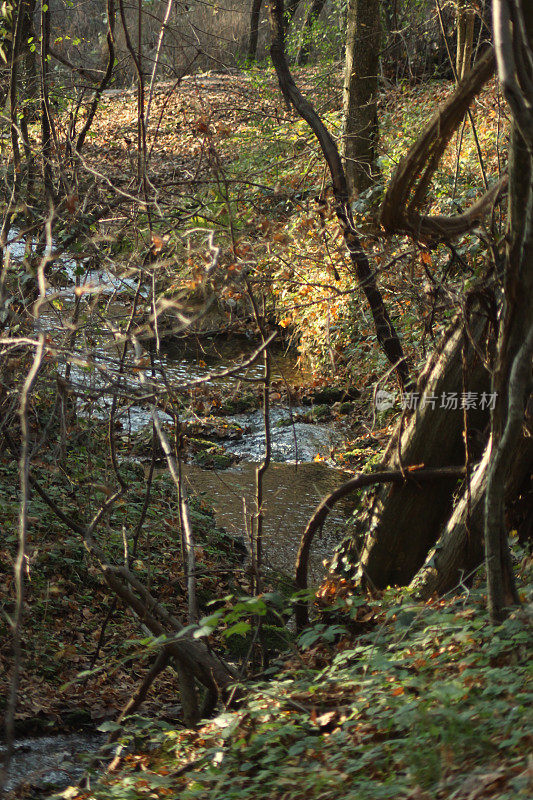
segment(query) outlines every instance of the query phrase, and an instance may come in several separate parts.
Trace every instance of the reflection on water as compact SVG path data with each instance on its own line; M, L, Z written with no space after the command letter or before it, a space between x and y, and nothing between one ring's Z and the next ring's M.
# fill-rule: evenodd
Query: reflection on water
M162 341L159 364L167 370L169 375L186 381L229 367L233 367L239 361L248 358L258 348L259 340L254 341L242 336L228 338L214 337L210 339L188 337L186 341ZM308 376L301 368L297 355L290 351L284 351L279 347L270 348L273 382L282 378L291 384L301 384ZM241 372L243 377L256 380L262 378L264 373L262 356L256 362ZM228 382L227 378L211 382L220 385Z
M317 463L296 464L270 464L264 479L264 564L284 573L293 574L295 560L302 533L312 513L320 501L346 479L346 473ZM232 534L243 536L248 543L249 538L250 518L255 509L255 477L256 465L251 463L241 463L234 468L217 473L191 465L184 465L184 474L188 482L190 492L201 495L214 509L218 523ZM331 556L334 547L340 537L339 526L353 507L347 502L336 506L326 524L322 535L315 538L310 563L310 576L318 582L323 573L322 560Z

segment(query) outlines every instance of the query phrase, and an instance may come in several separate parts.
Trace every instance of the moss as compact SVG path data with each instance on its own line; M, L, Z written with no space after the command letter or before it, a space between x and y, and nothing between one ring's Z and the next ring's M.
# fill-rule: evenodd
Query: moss
M354 387L344 388L331 386L313 390L301 400L306 404L324 404L331 405L332 403L358 399L360 396L360 391Z
M228 453L223 447L208 440L191 438L189 444L192 461L203 468L208 469L225 469L232 465L235 461L236 457Z
M356 407L356 403L353 401L347 401L345 402L341 402L339 408L339 412L344 415L350 414L354 411Z
M217 410L220 415L231 415L255 410L259 406L260 400L258 396L250 391L240 396L223 400L220 406Z
M312 413L314 418L318 420L327 418L331 415L331 410L329 406L325 405L318 405L320 406L315 406Z

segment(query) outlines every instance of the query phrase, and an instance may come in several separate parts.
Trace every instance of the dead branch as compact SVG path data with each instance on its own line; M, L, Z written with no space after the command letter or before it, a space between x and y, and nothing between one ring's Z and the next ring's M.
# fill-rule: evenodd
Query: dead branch
M99 77L99 71L83 68L85 67L73 64L68 58L52 47L48 47L48 51L49 55L72 71L77 73L92 83L96 82Z
M27 555L26 551L27 541L28 508L30 495L29 473L31 452L30 441L30 428L28 410L29 398L43 361L44 349L44 335L41 335L31 366L23 385L20 397L19 412L21 435L21 445L19 463L20 491L19 532L18 550L13 570L16 594L15 611L12 624L13 654L13 667L7 699L5 717L5 729L6 747L0 770L0 795L2 795L9 767L14 751L14 733L15 715L19 689L22 654L22 639L25 589L24 578L27 567Z

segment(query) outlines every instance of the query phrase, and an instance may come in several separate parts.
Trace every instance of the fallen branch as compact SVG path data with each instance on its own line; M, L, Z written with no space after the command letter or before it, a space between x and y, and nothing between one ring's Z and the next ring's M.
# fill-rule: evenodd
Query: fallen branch
M75 65L65 56L57 50L49 46L48 49L48 54L57 61L65 66L72 71L76 72L90 82L95 83L100 76L100 71L97 70L87 69L82 66Z

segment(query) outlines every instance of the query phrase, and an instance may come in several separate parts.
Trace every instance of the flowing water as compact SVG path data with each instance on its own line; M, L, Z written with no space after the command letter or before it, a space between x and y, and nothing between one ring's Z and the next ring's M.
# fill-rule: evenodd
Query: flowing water
M10 792L22 786L37 788L39 792L59 791L81 779L88 764L83 758L81 754L95 752L104 742L107 736L97 733L80 733L76 734L30 737L16 741L14 753L9 768L5 791ZM0 761L6 749L0 744Z
M302 533L311 514L321 499L346 479L342 472L318 463L305 463L297 465L288 463L273 463L266 472L264 479L264 500L263 504L264 522L263 543L264 565L277 571L293 575L295 560ZM229 532L248 541L251 514L255 511L255 485L256 463L243 462L231 468L220 472L204 470L193 465L186 465L184 472L187 481L194 492L204 497L207 503L213 507L218 523ZM317 583L323 573L322 561L330 556L341 535L339 528L351 508L349 502L339 505L331 515L321 535L314 542L310 565L310 579Z

